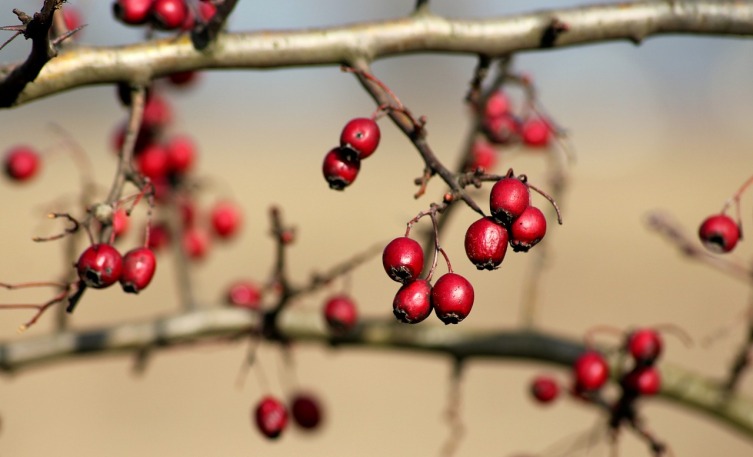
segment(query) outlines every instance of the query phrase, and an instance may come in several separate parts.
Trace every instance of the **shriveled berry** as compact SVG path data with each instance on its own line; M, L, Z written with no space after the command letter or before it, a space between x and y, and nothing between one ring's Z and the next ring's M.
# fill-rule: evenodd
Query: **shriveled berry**
M521 136L525 145L532 147L544 147L548 145L550 141L552 130L549 122L544 119L534 117L526 120L521 127Z
M741 237L740 227L733 219L724 214L716 214L705 219L699 228L699 237L704 246L710 251L717 253L727 253L733 250Z
M39 169L40 165L40 158L38 153L30 147L26 146L16 146L7 151L4 160L4 167L6 175L11 179L18 182L25 181L35 176Z
M324 316L329 329L335 333L342 334L350 332L354 328L357 323L358 316L356 306L353 300L348 295L337 295L330 298L325 302L324 309Z
M419 243L408 237L399 237L394 239L385 247L382 257L383 267L390 278L399 282L407 282L411 281L419 276L423 269L424 263L424 253Z
M490 210L494 218L504 224L508 224L523 213L530 203L530 191L528 185L519 179L512 177L505 177L496 182L492 188L490 194Z
M263 435L271 439L275 439L279 437L286 427L288 420L288 412L284 404L274 397L270 396L264 396L256 406L254 414L256 426Z
M213 233L222 239L229 239L238 233L242 224L242 219L241 212L237 205L229 201L220 201L213 206L210 216Z
M643 395L647 396L654 395L659 392L661 385L661 380L660 375L655 366L638 366L624 375L621 381L621 385L626 393L634 395Z
M532 396L540 403L545 404L550 403L558 397L559 391L559 385L556 380L549 376L537 376L532 382L530 387Z
M341 148L334 148L328 152L325 156L322 169L325 178L331 189L341 190L353 183L357 176L360 168L360 159L355 156L351 157Z
M153 251L146 247L142 247L131 250L123 256L123 268L119 280L123 290L128 293L132 293L136 294L148 286L154 275L156 268L156 260Z
M227 292L226 299L226 303L235 307L243 308L253 310L258 310L260 307L262 295L258 285L246 280L241 280L231 284Z
M393 301L393 312L396 318L401 322L414 324L422 321L430 315L432 310L431 296L432 286L427 280L421 279L404 284L398 291Z
M295 423L305 430L310 431L314 430L322 423L323 417L323 409L318 399L311 394L305 393L298 393L291 399L291 412Z
M123 264L123 260L121 254L112 246L108 244L93 244L86 249L80 256L76 264L77 272L79 277L87 286L98 289L104 288L108 287L118 281L121 275Z
M359 159L364 159L373 154L378 146L380 140L381 134L378 124L372 118L356 118L349 121L342 130L340 138L340 147L354 152Z
M649 328L643 328L632 331L628 336L626 344L627 350L636 361L640 364L652 364L658 358L661 353L663 345L662 340L658 332Z
M454 273L446 273L437 280L432 289L431 296L431 302L437 316L440 320L446 324L457 324L466 318L470 312L472 308L474 300L474 290L471 284L461 275Z
M587 351L580 356L574 364L573 369L576 390L583 391L592 391L601 388L606 382L609 376L609 367L604 358L600 353L593 351Z
M541 211L537 208L533 206L529 206L511 223L509 232L510 244L512 248L515 252L525 252L542 240L546 233L546 219Z
M151 11L151 19L155 26L163 30L173 30L182 26L188 18L189 10L184 0L154 0Z
M469 259L479 270L483 269L492 270L498 267L502 262L506 253L508 242L508 233L506 229L492 218L488 217L484 217L476 221L469 226L466 232L464 245L466 253Z
M129 25L140 25L147 22L152 5L153 0L116 0L112 7L114 16L123 23Z

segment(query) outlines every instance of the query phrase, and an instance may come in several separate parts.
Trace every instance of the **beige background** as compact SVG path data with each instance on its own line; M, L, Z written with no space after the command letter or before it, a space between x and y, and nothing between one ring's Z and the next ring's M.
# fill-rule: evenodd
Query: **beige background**
M749 290L739 282L685 260L643 225L647 210L668 209L691 233L705 216L715 211L752 172L750 115L753 104L751 44L742 40L665 37L652 39L639 48L620 43L521 56L515 67L534 75L545 106L570 132L577 151L571 191L563 202L565 226L551 226L547 237L554 254L541 291L540 327L575 337L598 323L623 327L673 322L698 338L741 316ZM447 404L449 361L406 353L296 346L296 376L301 386L319 393L328 410L327 427L311 436L292 430L274 444L263 440L250 424L249 411L265 390L253 372L240 390L234 384L246 343L169 350L155 355L144 376L132 376L130 357L95 358L40 368L0 380L0 457L58 456L436 455L449 431L441 414ZM288 221L298 227L299 239L291 253L290 275L300 281L361 249L402 234L405 222L444 191L435 181L424 198L414 202L412 180L421 173L421 162L409 143L387 122L382 122L383 142L377 154L364 163L356 184L343 193L329 191L320 174L321 160L349 118L369 114L374 106L351 77L333 68L260 72L219 72L207 75L194 92L170 95L176 109L175 131L194 134L201 148L199 175L215 183L202 198L205 205L232 194L243 208L246 219L244 234L229 246L216 246L209 260L196 268L195 289L203 304L217 303L226 283L241 276L264 280L273 259L266 210L278 203ZM470 363L462 386L464 422L468 430L458 455L510 455L517 451L536 453L590 429L600 418L568 398L549 408L538 408L527 396L527 383L534 374L547 371L566 381L567 372L530 363L485 361ZM77 171L63 154L49 156L37 181L20 187L0 179L0 281L54 280L65 265L59 244L33 244L30 237L54 233L60 226L45 219L43 214L77 193ZM0 114L0 150L22 142L49 149L58 141L48 124L55 121L78 139L96 165L98 182L107 187L115 166L109 143L112 129L125 115L110 86L76 91ZM412 56L379 61L373 68L415 113L427 114L430 141L441 158L452 164L468 124L462 98L475 61L468 57ZM529 266L524 255L511 255L498 272L478 272L463 258L462 235L475 215L463 209L441 238L457 269L472 281L478 293L475 308L463 327L508 328L518 324L522 277ZM404 14L408 2L328 2L241 2L234 28L289 27L337 23ZM649 425L679 456L750 455L753 444L730 430L660 401L647 401L643 408ZM138 296L125 296L116 289L88 293L73 318L74 325L84 327L160 315L176 310L177 301L169 258L162 255L154 284ZM686 348L675 339L667 339L666 358L715 377L723 373L746 330L739 324L711 348ZM351 287L364 315L387 316L395 289L376 260L354 273ZM83 38L96 44L134 41L138 34L107 19L108 2L79 2L95 19ZM519 151L502 153L501 172L510 167L542 184L543 157ZM0 312L0 340L16 340L42 334L50 327L51 315L22 336L14 331L29 315L23 311ZM530 9L529 2L465 1L468 17ZM286 383L278 377L279 354L275 347L262 347L261 360L271 393L282 394ZM0 292L0 303L46 300L45 291ZM620 455L646 455L645 447L625 433ZM20 58L29 44L18 40L0 54L4 62ZM435 2L439 13L459 16L463 9L451 1ZM303 299L295 306L316 311L327 293ZM744 260L751 256L749 241L730 256ZM744 224L750 224L751 197L743 198ZM125 251L137 242L134 234L119 246ZM13 17L2 8L0 22L12 23ZM603 443L591 455L609 455ZM749 376L740 387L753 395ZM31 11L37 2L15 2ZM566 2L536 2L541 8Z

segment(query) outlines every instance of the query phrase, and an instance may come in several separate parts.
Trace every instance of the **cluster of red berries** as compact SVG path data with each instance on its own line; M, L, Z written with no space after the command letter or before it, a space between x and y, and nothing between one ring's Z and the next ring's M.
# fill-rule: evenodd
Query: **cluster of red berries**
M354 118L347 123L341 133L339 146L332 149L325 155L322 168L323 174L330 188L337 190L341 190L353 183L359 173L361 160L366 159L374 153L380 141L381 133L378 125L373 118Z
M190 30L195 26L197 14L201 21L206 22L213 17L216 12L216 8L210 0L202 0L197 4L195 11L186 0L116 0L112 6L114 16L124 24L137 26L147 24L162 30Z
M659 392L661 385L661 378L655 364L662 351L663 343L659 334L656 330L649 328L640 328L629 333L624 344L624 350L629 353L634 363L633 367L621 377L620 383L625 396L632 398L639 396L650 396Z
M521 142L526 146L534 148L542 148L548 146L555 131L549 120L537 114L530 114L521 118L512 111L509 97L502 91L496 91L489 97L482 113L482 131L492 144L505 145Z
M405 235L392 240L383 250L382 260L385 271L391 279L403 284L397 292L393 301L393 314L401 322L414 324L425 320L433 310L438 318L446 324L457 324L467 317L472 308L474 300L474 290L469 281L462 276L451 271L439 277L433 286L428 279L423 279L419 277L424 267L424 253L419 243Z
M259 431L266 437L270 439L279 438L287 425L289 417L288 409L283 402L269 395L262 398L254 409L253 419ZM323 411L319 401L315 396L305 393L300 393L293 396L290 402L290 409L294 422L305 431L312 431L319 427L323 420Z
M5 175L14 182L24 182L34 177L39 171L41 163L40 154L34 149L25 145L19 145L11 148L6 152L3 161Z
M110 244L91 244L80 256L75 265L80 279L89 287L97 289L107 288L116 282L120 282L122 289L128 293L138 293L149 285L154 275L156 268L156 261L153 251L147 247L143 247L132 249L123 256Z
M740 225L731 218L725 214L717 214L707 217L701 224L698 231L699 237L704 246L709 250L716 253L727 253L732 251L742 237Z

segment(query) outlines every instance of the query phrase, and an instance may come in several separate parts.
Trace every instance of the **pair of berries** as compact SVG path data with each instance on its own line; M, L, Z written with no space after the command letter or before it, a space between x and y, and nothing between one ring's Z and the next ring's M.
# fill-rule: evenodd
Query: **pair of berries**
M536 115L527 117L521 121L511 110L511 104L506 94L502 91L497 91L489 97L483 111L482 128L489 141L495 144L506 145L518 140L528 147L537 148L545 147L549 145L553 131L551 124L548 120Z
M266 437L270 439L275 439L279 437L287 426L289 413L287 408L283 402L272 396L264 396L257 405L254 411L254 420L259 431ZM301 393L294 396L291 401L290 409L294 422L302 428L310 431L316 429L322 421L323 415L321 406L317 398L309 394L305 394Z
M699 228L698 234L701 241L708 250L717 253L727 253L732 251L742 237L740 225L727 215L723 214L711 215L703 221Z
M123 256L112 246L108 244L92 244L80 256L76 264L79 278L89 287L100 289L108 287L119 281L124 291L128 293L138 293L149 285L155 272L156 266L156 260L152 251L146 247L136 248L130 251Z
M20 145L12 148L7 151L4 158L4 170L7 177L16 182L24 182L34 177L39 170L41 161L39 153L31 147Z
M161 30L191 29L195 23L194 13L187 4L186 0L116 0L113 4L113 13L118 20L128 25L143 25L148 23ZM212 3L203 1L198 4L198 12L203 21L207 21L216 13L216 8Z
M342 130L340 138L340 146L332 149L325 156L322 168L323 174L330 188L337 190L342 190L353 183L359 173L361 160L366 159L374 153L379 143L381 135L378 125L374 119L368 118L356 118L349 121Z
M433 286L428 280L419 278L424 266L424 255L421 246L414 240L408 237L397 237L385 247L382 257L383 267L390 278L403 284L396 294L393 303L393 312L396 318L402 322L415 324L426 319L433 310L439 319L446 324L457 324L467 317L472 308L474 300L474 290L469 281L459 274L448 272L437 279Z

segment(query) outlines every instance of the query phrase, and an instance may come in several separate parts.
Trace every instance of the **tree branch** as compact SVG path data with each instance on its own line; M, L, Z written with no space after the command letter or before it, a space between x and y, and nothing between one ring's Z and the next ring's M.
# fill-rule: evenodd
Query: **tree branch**
M431 52L481 55L499 57L515 52L541 49L543 35L550 32L553 20L567 29L545 44L547 49L626 39L638 43L651 35L674 34L753 36L753 2L708 0L679 1L650 1L600 5L548 11L483 20L458 20L439 17L428 12L395 20L362 23L329 28L218 34L215 46L201 51L196 50L189 36L150 41L127 46L78 48L66 50L46 65L33 84L24 88L17 97L6 97L1 106L14 106L81 86L127 81L142 83L174 72L215 68L239 68L254 69L320 65L336 65L361 60L368 61L402 54ZM7 94L9 79L6 75L0 82L0 93Z

